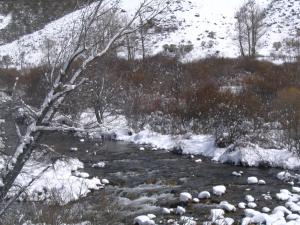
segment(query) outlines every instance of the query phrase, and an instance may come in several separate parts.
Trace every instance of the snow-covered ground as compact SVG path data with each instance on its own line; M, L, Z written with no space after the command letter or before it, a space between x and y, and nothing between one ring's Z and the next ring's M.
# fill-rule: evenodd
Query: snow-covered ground
M226 1L210 0L182 0L180 1L169 1L170 9L158 18L158 26L163 28L172 27L171 31L153 32L148 36L146 45L150 47L149 54L155 54L162 51L165 44L185 45L193 45L193 50L182 58L183 61L189 61L210 55L215 55L229 57L236 57L239 53L234 36L234 14L237 9L244 1L240 0L230 0ZM9 55L13 60L15 67L22 59L26 65L37 65L43 61L47 53L45 46L45 42L47 39L55 42L56 50L59 50L61 43L66 43L73 31L77 30L82 10L78 10L50 23L42 29L31 34L26 35L11 43L0 46L0 56ZM300 2L295 0L261 0L257 2L263 7L269 6L266 24L268 25L267 33L261 42L261 47L260 54L267 56L274 52L273 43L280 41L294 34L300 24L299 12ZM121 3L122 8L126 10L129 15L138 7L139 0L123 0ZM6 26L10 21L10 14L1 21L0 28ZM21 59L24 52L26 57Z
M34 160L28 161L22 171L22 172L17 178L15 182L16 187L11 189L9 194L12 195L19 190L17 187L26 187L33 178L40 177L34 181L19 198L32 201L47 201L51 203L65 204L71 201L73 201L85 196L92 190L97 190L104 187L99 178L89 178L89 174L79 171L84 167L82 162L77 159L68 158L70 159L59 160L52 164L41 163ZM42 172L46 167L50 166L43 174Z

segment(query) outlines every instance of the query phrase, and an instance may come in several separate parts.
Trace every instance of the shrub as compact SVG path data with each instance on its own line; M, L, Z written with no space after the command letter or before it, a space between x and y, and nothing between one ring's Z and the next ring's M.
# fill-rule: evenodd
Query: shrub
M279 120L285 130L289 147L290 149L300 153L300 100L299 102L300 96L300 88L294 87L290 87L282 89L278 92L277 97L275 101L275 108L277 109Z

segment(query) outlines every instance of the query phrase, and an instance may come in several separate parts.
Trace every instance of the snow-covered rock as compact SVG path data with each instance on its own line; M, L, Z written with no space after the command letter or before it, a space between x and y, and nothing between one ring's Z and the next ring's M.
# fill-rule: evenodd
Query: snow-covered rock
M287 181L291 179L292 178L294 177L287 171L282 171L278 173L277 176L278 179L283 181Z
M217 185L219 186L214 186L213 189L213 194L220 196L224 194L225 194L226 190L226 187L223 185Z
M211 209L210 213L210 217L208 218L212 221L215 221L219 219L224 219L224 217L225 213L223 209Z
M229 212L234 212L236 211L236 207L235 206L231 204L226 201L222 201L222 203L221 201L219 205L220 207L220 208L225 210Z
M182 206L177 206L176 210L176 214L182 215L186 213L186 212L185 208L181 207Z
M89 178L89 174L85 172L74 171L73 174L74 176L84 178Z
M152 220L156 218L156 215L152 214L147 214L148 218L150 218Z
M288 221L295 220L299 220L300 219L300 215L296 214L290 214L289 215L288 214L286 218Z
M269 194L271 193L266 193L268 194L262 194L263 198L266 200L272 200L273 199L271 195Z
M78 150L78 148L76 147L71 147L70 150L72 152L77 152Z
M246 207L246 203L242 202L241 201L238 205L238 208L243 209L247 208Z
M198 196L199 199L207 199L211 197L210 193L207 191L203 191L199 193Z
M283 189L279 191L281 192L280 193L276 193L276 197L278 200L287 201L289 198L290 200L291 194L288 190L284 189Z
M294 154L286 149L264 149L257 145L249 144L248 146L239 148L234 151L228 152L223 152L221 153L217 151L215 153L216 157L214 157L215 160L224 163L229 162L233 164L239 165L240 164L248 166L257 167L263 163L268 163L272 167L279 167L287 169L291 169L300 167L300 162Z
M215 220L213 224L218 225L233 225L235 221L234 220L234 219L227 217L222 219L217 219L216 222Z
M279 212L283 213L284 215L288 215L293 213L285 207L283 206L278 206L274 208L272 212L274 214L278 213Z
M246 209L245 208L244 213L246 217L251 217L249 218L256 216L258 214L259 214L261 213L253 209Z
M263 207L262 210L263 213L268 213L272 210L271 209L267 207Z
M300 187L292 187L292 191L296 193L300 193Z
M234 171L232 173L233 176L237 176L238 177L242 176L242 174L238 172Z
M180 224L189 225L197 225L197 223L193 218L184 216L181 216L180 219Z
M162 208L162 213L165 214L171 214L171 210L167 208Z
M108 179L103 179L102 178L101 183L106 185L110 183Z
M262 185L266 185L266 181L264 180L260 180L259 179L258 184Z
M188 202L192 200L192 195L190 193L186 192L182 192L181 194L180 192L180 201L183 202Z
M135 218L134 219L133 224L136 225L155 225L155 222L149 218L149 217L145 215L140 215L142 216L139 216Z
M245 198L246 201L249 202L254 202L255 200L255 198L251 195L246 195Z
M285 206L293 212L300 213L300 206L297 204L291 201L287 202L286 202Z
M100 162L93 164L92 167L95 168L103 168L107 165L106 164L105 162Z
M246 216L242 221L242 225L258 224L277 225L285 225L287 224L292 225L289 223L287 223L284 217L285 213L283 208L279 207L276 211L273 210L272 214L268 214L262 213L258 211L251 209L246 209L245 212L245 216Z
M193 203L199 203L200 202L199 198L193 198L192 202L193 200Z
M252 177L248 177L247 179L247 183L250 184L257 184L258 182L258 178L253 176Z
M249 202L247 205L248 208L252 209L257 207L257 204L253 202Z

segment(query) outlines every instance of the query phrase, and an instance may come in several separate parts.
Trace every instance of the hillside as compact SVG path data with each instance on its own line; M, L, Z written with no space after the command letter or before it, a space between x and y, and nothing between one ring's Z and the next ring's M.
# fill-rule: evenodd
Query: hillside
M300 57L300 0L173 0L7 0L0 3L0 68L0 225L178 225L232 225L237 224L300 225Z
M149 50L149 54L155 54L162 51L164 45L192 46L192 51L184 55L182 61L190 61L202 57L211 56L234 57L238 56L239 52L236 45L234 27L234 13L243 1L239 0L222 1L214 0L182 0L169 3L169 8L156 22L155 29L152 29L147 37L147 45L151 46ZM29 65L39 64L45 56L44 45L46 39L53 40L57 44L69 36L70 31L82 11L78 10L47 24L44 28L16 39L4 45L0 46L0 56L9 55L13 60L13 65L17 65L23 51L26 55L25 63ZM274 54L273 43L277 42L294 35L300 23L300 0L264 0L259 2L261 6L267 8L267 18L266 22L268 26L267 32L261 43L260 54L267 57L273 52ZM124 0L122 3L126 11L129 12L137 5L138 0L128 2ZM14 11L11 16L14 18ZM7 27L12 26L9 23Z
M15 40L23 36L44 28L44 26L53 21L60 18L65 15L72 12L76 8L83 6L88 0L73 0L63 1L41 0L37 0L33 1L29 0L20 0L16 1L0 1L0 14L3 17L9 16L10 22L5 28L1 30L0 35L0 44L7 43Z

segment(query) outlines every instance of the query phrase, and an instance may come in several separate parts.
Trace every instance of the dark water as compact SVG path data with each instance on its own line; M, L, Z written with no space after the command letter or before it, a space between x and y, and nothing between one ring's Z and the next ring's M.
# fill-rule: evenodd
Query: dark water
M228 188L225 195L221 197L213 197L208 201L203 201L198 204L190 204L186 206L187 211L186 216L191 216L203 222L208 218L210 209L215 207L221 201L226 200L235 205L244 200L245 195L250 194L257 198L258 210L265 206L272 208L280 204L276 199L270 200L265 200L262 195L270 191L272 198L282 188L291 188L286 184L276 179L276 175L280 170L272 168L247 168L215 163L206 158L200 163L195 162L199 157L179 156L165 151L156 151L150 150L140 151L138 146L129 143L108 141L103 143L86 139L82 144L77 137L57 135L53 135L44 140L58 151L78 158L85 163L85 169L90 175L108 179L111 183L105 189L93 192L88 197L64 207L70 208L74 221L89 220L95 224L132 224L133 218L138 215L152 213L157 214L156 222L164 224L171 218L179 218L174 215L162 215L160 207L175 208L179 204L179 194L183 191L189 192L195 197L202 191L206 190L211 192L213 186L223 184ZM267 185L248 185L246 181L248 176L255 176L266 181ZM243 211L238 209L236 213L228 213L227 216L241 220ZM90 166L103 160L107 165L103 168L95 169ZM235 178L231 173L240 170L244 171L244 176ZM70 147L78 147L78 152L70 152Z

